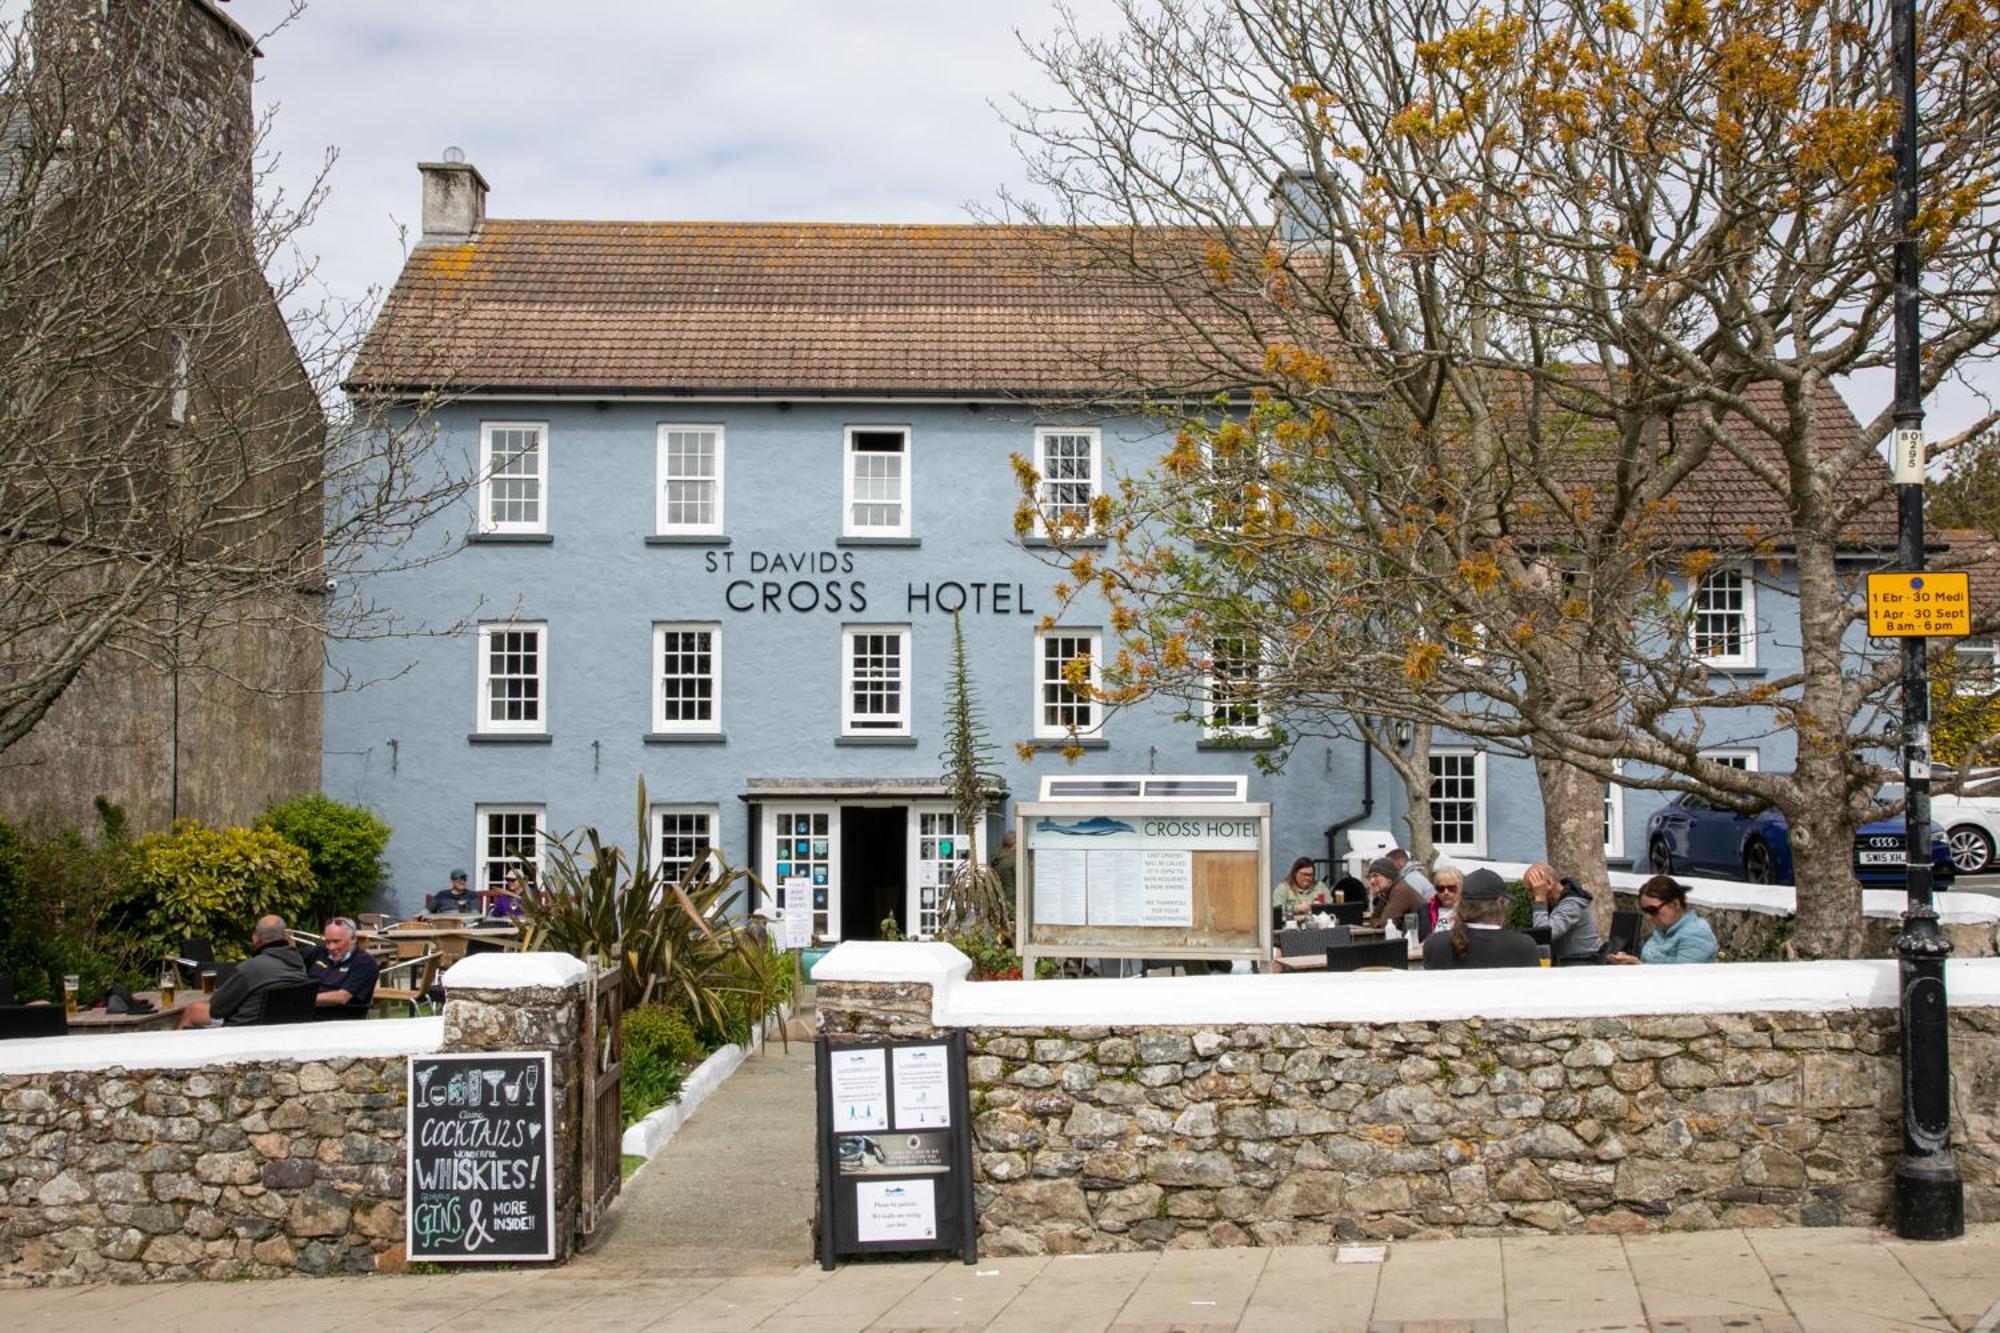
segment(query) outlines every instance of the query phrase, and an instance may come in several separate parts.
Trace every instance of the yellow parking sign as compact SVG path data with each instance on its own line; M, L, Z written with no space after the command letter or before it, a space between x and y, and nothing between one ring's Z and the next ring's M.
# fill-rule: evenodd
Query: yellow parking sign
M1905 572L1868 574L1867 585L1868 634L1872 637L1964 637L1971 632L1971 609L1968 573L1961 571L1926 571L1921 573Z

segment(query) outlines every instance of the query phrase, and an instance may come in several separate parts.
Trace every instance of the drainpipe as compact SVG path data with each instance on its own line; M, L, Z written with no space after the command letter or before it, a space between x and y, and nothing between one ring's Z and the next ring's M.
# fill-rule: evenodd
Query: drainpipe
M1363 755L1363 791L1361 808L1359 812L1335 821L1326 828L1325 835L1330 877L1338 863L1337 841L1340 834L1371 816L1374 809L1372 762L1373 748L1364 739L1362 743Z

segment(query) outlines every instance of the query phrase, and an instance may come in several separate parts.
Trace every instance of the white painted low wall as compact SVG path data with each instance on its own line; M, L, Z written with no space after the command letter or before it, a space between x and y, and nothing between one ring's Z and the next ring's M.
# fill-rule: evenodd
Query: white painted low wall
M346 1058L421 1054L439 1050L443 1043L442 1017L396 1020L340 1022L110 1034L73 1034L61 1037L0 1041L0 1075L120 1069L180 1069L274 1061L307 1062Z
M968 981L970 961L948 944L849 942L838 946L813 969L814 982L919 983L931 986L933 1024L943 1027L1037 1028L1085 1025L1174 1027L1206 1024L1327 1023L1644 1016L1895 1008L1898 1002L1897 963L1886 960L1436 972L1330 973L989 982ZM2000 1005L2000 959L1967 959L1946 964L1950 1003L1966 1007Z

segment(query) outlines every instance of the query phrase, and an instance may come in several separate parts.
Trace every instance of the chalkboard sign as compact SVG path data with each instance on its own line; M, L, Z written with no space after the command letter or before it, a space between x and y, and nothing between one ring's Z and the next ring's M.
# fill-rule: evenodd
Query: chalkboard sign
M410 1261L445 1262L548 1260L555 1258L553 1127L550 1053L498 1052L412 1056L409 1061L409 1111L406 1246Z
M976 1262L964 1033L922 1041L869 1041L832 1045L822 1036L817 1042L820 1196L819 1250L823 1268L832 1269L839 1255L891 1251L958 1251L966 1263Z

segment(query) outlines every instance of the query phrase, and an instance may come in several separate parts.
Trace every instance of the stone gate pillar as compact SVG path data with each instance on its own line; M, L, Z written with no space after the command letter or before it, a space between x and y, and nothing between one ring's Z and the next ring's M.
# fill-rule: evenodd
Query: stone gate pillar
M588 971L586 964L569 954L508 952L471 955L447 970L442 979L447 992L442 1052L550 1051L555 1148L555 1215L550 1219L558 1264L569 1258L575 1243L580 1194L582 1096L581 1032Z

